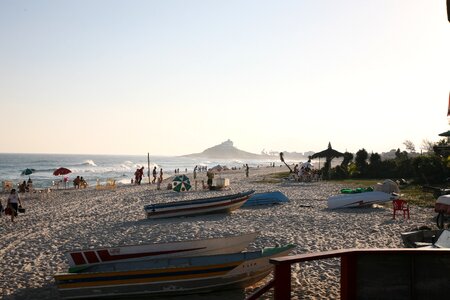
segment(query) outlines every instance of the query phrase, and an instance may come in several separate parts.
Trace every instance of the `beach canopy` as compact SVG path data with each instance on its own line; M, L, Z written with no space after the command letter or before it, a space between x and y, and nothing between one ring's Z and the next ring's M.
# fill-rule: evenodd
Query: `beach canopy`
M32 169L28 168L24 170L21 172L21 175L29 175L35 172L35 169Z
M334 158L340 157L344 156L344 154L336 150L332 149L331 144L329 141L328 147L327 149L314 154L311 157L312 159L317 158L325 158L330 161Z
M55 176L64 175L66 175L72 172L72 171L66 168L62 167L57 169L53 172L54 177Z
M191 188L191 186L189 178L185 175L178 175L180 176L176 176L173 181L173 190L179 192L185 191L189 191Z
M223 168L221 165L217 165L209 169L210 171L215 172L222 172L220 171L224 170L224 166Z
M450 129L449 131L441 133L440 135L439 133L439 136L450 137Z

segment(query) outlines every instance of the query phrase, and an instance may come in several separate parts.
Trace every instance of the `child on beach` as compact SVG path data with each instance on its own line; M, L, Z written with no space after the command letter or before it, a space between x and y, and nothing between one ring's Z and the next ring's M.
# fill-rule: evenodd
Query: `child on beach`
M160 190L160 188L162 181L162 177L159 177L157 181L157 190Z

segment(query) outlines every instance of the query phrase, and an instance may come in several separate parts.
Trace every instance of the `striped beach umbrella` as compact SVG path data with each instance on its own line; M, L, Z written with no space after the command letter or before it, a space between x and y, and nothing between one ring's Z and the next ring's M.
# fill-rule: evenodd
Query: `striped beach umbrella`
M185 175L178 175L180 176L176 176L173 181L173 190L178 192L187 191L191 189L191 186L189 178Z

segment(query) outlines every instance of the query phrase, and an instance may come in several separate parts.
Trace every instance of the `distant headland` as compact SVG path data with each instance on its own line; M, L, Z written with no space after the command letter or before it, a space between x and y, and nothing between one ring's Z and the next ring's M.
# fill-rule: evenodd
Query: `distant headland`
M241 150L234 146L233 142L229 140L222 142L222 143L206 149L200 153L196 153L192 154L182 155L184 157L198 157L216 159L278 159L279 155L279 152L271 152L267 153L264 151L260 154L253 153ZM313 154L314 152L309 153L306 155L301 153L291 152L283 152L286 159L303 159L309 155Z

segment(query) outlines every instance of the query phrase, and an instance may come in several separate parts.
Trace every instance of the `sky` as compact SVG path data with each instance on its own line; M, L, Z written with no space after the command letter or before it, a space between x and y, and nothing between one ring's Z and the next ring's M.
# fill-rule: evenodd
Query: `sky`
M347 0L225 1L77 0L34 1L0 0L0 103L1 153L133 154L174 155L196 153L230 139L238 149L256 153L267 151L322 151L330 142L334 149L356 153L360 149L380 153L395 149L405 150L404 141L412 141L419 152L424 140L438 142L440 133L449 130L447 115L450 87L450 24L447 19L445 0Z

